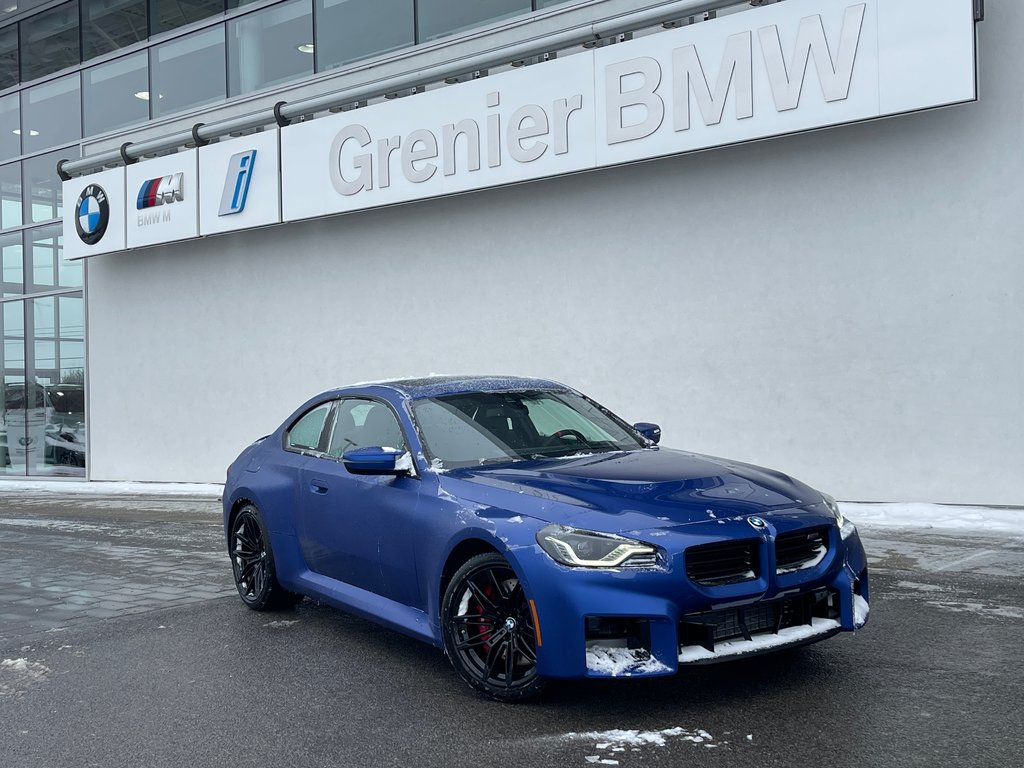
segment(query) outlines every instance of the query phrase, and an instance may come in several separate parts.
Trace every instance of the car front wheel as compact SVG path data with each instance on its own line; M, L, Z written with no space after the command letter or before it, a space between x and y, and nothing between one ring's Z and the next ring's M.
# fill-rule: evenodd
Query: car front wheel
M263 520L257 508L251 504L246 504L235 516L230 529L229 545L234 579L239 595L248 607L257 611L275 610L292 606L302 600L302 596L287 591L278 583L272 549Z
M525 700L540 692L544 681L537 675L536 629L529 600L517 576L505 559L495 552L474 556L457 570L446 589L442 605L442 628L446 652L456 670L471 687L496 700L510 702Z

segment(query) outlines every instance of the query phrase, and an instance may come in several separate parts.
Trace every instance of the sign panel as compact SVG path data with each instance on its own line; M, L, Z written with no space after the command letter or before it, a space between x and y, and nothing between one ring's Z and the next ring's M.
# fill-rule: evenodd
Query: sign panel
M705 149L957 103L976 99L973 0L851 0L823 3L819 0L791 0L575 55L554 62L287 127L281 132L283 219L291 220L344 212Z
M126 241L129 248L151 245L195 237L199 235L198 220L198 154L196 150L189 150L128 166L126 170Z
M258 227L280 222L280 173L279 132L277 128L227 141L222 141L199 148L200 181L199 185L200 235L206 235Z
M530 68L506 73L292 126L282 129L282 179L283 219L291 220L438 196L581 170L593 166L593 136L592 61L588 53Z
M875 0L822 3L818 0L790 0L750 13L733 14L710 22L642 39L635 55L624 56L629 46L610 46L595 52L598 167L789 134L976 99L973 6L968 0Z
M123 187L116 185L116 170L64 184L65 199L78 201L65 215L65 241L70 258L270 224L353 211L651 159L970 101L976 98L974 0L789 0L567 56L557 60L252 135L127 167ZM106 196L109 212L98 192L84 194L95 183Z
M94 255L122 250L126 247L125 230L125 169L122 167L63 182L62 189L65 204L63 214L64 258L72 260Z

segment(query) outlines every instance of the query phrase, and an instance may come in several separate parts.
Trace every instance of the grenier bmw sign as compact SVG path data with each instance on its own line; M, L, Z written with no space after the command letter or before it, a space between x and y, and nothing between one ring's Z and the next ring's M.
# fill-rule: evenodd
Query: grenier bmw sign
M111 172L65 182L65 199L78 199L89 185L100 184L112 209L108 233L92 244L78 235L64 238L69 259L107 251L116 209L132 207L125 222L127 248L274 223L353 211L628 163L971 101L976 98L974 0L790 0L568 56L553 61L199 148L129 166L124 172L127 188L118 195L100 178ZM81 203L65 215L65 233L92 226L98 205L88 204L79 222ZM144 183L158 180L150 207L135 208Z

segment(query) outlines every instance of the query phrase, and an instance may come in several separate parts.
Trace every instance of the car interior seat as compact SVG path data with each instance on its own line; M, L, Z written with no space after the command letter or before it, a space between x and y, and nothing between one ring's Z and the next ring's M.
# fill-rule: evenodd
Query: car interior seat
M360 447L373 446L390 447L402 450L406 448L400 427L394 415L387 406L376 404L369 412L360 431L359 439Z

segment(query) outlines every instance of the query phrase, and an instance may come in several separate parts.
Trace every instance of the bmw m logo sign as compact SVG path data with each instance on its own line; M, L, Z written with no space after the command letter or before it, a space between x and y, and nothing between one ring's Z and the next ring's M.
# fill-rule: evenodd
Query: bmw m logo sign
M767 525L766 521L759 517L750 517L746 520L750 525L756 529L760 530L765 529Z
M106 231L110 216L109 202L105 190L97 184L91 184L83 190L76 203L76 231L80 239L87 245L94 245L102 239Z
M183 200L183 173L179 172L174 174L144 181L139 190L137 198L137 209L140 210Z

